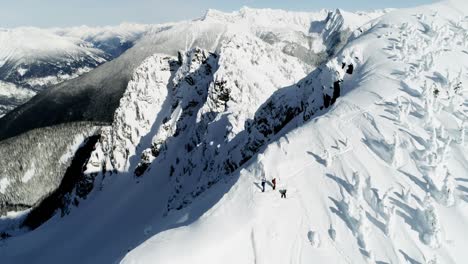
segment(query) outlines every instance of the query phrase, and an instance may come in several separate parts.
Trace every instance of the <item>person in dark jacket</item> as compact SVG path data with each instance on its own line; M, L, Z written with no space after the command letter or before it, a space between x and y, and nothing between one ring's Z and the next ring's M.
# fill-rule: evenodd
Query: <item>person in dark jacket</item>
M273 190L277 189L276 188L276 178L273 178L272 181L273 186Z
M285 198L286 200L286 194L287 190L286 189L283 189L279 190L279 191L281 195L281 198Z
M262 191L263 192L265 192L265 189L266 179L263 177L261 181Z

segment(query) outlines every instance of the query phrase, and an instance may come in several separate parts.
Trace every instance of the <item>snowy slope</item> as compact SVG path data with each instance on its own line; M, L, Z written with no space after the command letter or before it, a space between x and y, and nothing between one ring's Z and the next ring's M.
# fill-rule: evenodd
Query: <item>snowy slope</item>
M298 56L285 52L275 44L265 40L250 26L214 22L207 25L204 20L178 24L146 39L142 46L157 43L168 50L145 58L136 68L113 116L112 126L103 130L83 173L95 186L85 200L75 189L65 198L75 201L63 218L58 215L31 232L13 227L22 219L9 216L0 218L0 226L11 225L6 231L16 235L1 242L0 255L6 263L67 261L73 263L327 263L464 263L468 220L465 127L468 95L462 85L468 81L466 73L468 10L458 2L393 11L367 24L354 27L349 40L324 63L315 68ZM287 199L283 199L267 185L267 193L260 193L261 176L278 179L278 189L287 189ZM342 10L324 14L324 28L330 29L342 23ZM182 42L175 36L190 27L194 34ZM231 15L211 14L219 21ZM177 54L178 45L185 45L186 50Z

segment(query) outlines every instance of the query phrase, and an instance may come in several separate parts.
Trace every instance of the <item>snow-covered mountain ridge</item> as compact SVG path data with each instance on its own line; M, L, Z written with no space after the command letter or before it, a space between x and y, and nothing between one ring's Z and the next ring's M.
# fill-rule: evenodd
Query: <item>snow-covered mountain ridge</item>
M6 262L49 262L58 259L83 263L110 262L137 263L325 263L464 263L468 214L467 194L465 124L467 118L466 67L468 25L467 10L448 2L423 7L393 11L369 23L355 27L337 48L325 56L326 62L314 67L302 56L284 52L282 40L268 41L256 30L243 30L245 25L227 25L217 22L206 24L203 20L174 26L145 40L177 51L177 47L167 47L181 40L167 38L190 28L195 33L182 44L189 48L177 53L159 51L143 59L134 70L113 117L112 126L104 128L84 168L85 188L74 188L64 195L62 212L32 231L6 229L14 236L5 240L0 252ZM342 28L341 10L326 14L313 28ZM267 192L261 193L260 178L278 179L278 189L287 189L287 199L283 199L267 185ZM21 218L3 217L0 223L16 224ZM319 31L322 44L330 51L324 36L334 35ZM36 215L24 217L27 223L34 222ZM75 248L90 253L83 256ZM69 258L79 254L79 260Z
M347 39L349 28L354 28L385 12L373 12L368 15L355 15L342 11L323 11L315 13L299 13L295 21L293 12L287 12L279 10L267 10L245 9L245 18L226 13L225 17L235 17L234 22L221 19L200 19L168 24L150 26L145 35L138 40L135 45L122 55L110 62L106 63L82 77L55 85L45 93L41 94L18 109L8 116L0 120L0 138L6 138L39 127L56 125L65 122L90 120L101 122L111 122L115 110L133 72L142 62L146 58L155 53L161 53L176 56L178 51L199 47L214 52L223 40L225 35L247 32L260 38L284 53L295 57L312 66L319 65L335 52ZM332 17L350 17L350 23L345 21L343 26L333 27L335 37L329 40L323 38L331 32L326 33L316 26L314 32L309 32L314 25L326 24L328 14L337 14ZM53 117L45 120L34 117L37 111ZM76 34L86 36L86 27L83 31L70 29L70 36ZM266 22L266 17L275 13L278 19ZM78 99L78 94L88 94ZM257 21L254 17L263 18ZM62 108L67 110L55 111ZM104 35L107 29L103 29ZM106 100L101 101L105 96Z

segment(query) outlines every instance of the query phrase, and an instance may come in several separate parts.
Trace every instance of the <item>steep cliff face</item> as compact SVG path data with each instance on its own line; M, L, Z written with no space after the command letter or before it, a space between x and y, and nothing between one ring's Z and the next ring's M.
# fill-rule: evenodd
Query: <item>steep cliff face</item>
M90 160L87 169L88 173L101 172L104 164L112 164L106 171L122 173L129 172L139 177L167 175L174 189L167 203L167 210L180 209L191 203L193 199L244 164L294 119L306 120L333 104L341 94L340 87L349 65L359 66L358 55L344 56L318 68L308 75L309 66L296 58L286 55L250 35L238 33L223 41L215 54L196 48L185 53L180 53L177 59L160 55L151 56L136 70L115 114L112 129L106 132L110 141L106 151L98 147L93 155L104 159ZM96 177L105 177L106 172Z
M167 114L167 109L172 105L167 102L168 98L172 92L172 79L179 66L177 61L173 58L165 55L154 55L144 61L142 65L137 68L120 102L120 105L115 114L112 129L111 142L113 142L112 161L116 170L125 171L129 170L129 158L135 155L136 148L140 143L141 139L155 128L159 127L163 117ZM158 116L160 120L156 120Z

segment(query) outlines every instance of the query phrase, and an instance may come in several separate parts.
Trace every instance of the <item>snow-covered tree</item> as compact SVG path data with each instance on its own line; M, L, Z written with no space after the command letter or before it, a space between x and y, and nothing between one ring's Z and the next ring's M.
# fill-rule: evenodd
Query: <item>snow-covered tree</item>
M441 228L439 218L437 214L436 209L434 203L430 194L428 193L425 198L424 203L423 215L426 227L426 230L423 236L423 241L425 243L433 248L437 248L440 247L441 239Z
M411 187L406 187L408 188L403 188L402 191L401 195L404 202L408 203L411 195Z
M429 88L428 87L427 80L424 80L423 86L422 87L422 91L421 95L422 95L424 99L426 99L428 95ZM428 57L430 56L425 56L427 62L429 60Z
M359 208L357 219L357 234L361 244L364 249L367 249L367 243L366 243L369 230L369 221L363 208Z
M400 150L400 141L397 133L395 133L393 137L394 137L393 153L392 160L392 165L396 167L398 167L402 165L403 159L402 154Z
M445 162L447 158L450 153L450 145L452 141L452 140L450 137L446 143L445 143L443 148L441 149L440 158L441 156L440 160L443 164Z
M429 148L432 152L437 153L438 149L438 143L437 136L437 132L435 127L433 127L431 137L429 144Z
M452 112L456 112L460 111L464 101L464 98L455 92L454 94L450 96L449 101L448 111ZM457 91L459 90L454 90ZM457 87L456 89L458 89Z
M328 231L330 238L334 241L336 241L336 231L333 226L334 225L330 224L330 227Z
M444 205L447 206L453 206L455 202L454 192L455 190L455 185L453 176L448 172L444 180L442 188L440 192L441 194L441 199Z
M444 126L442 124L440 127L439 125L438 134L439 138L442 140L446 139L446 130Z
M355 171L354 173L353 171L352 182L353 189L352 191L355 198L359 200L362 198L362 184L361 177L359 173L360 172Z
M402 103L401 98L399 95L397 98L397 109L400 110L402 109Z
M432 167L436 166L438 160L437 155L437 154L431 151L430 150L426 156L426 162L428 166Z
M312 247L316 248L320 247L321 242L320 237L318 232L310 231L308 233L308 237L310 244L311 242Z
M366 178L365 184L363 190L363 194L364 198L366 201L372 208L376 214L376 217L379 212L379 206L378 204L380 199L379 198L372 188L372 183L371 178L370 176Z
M425 123L428 127L432 126L433 122L434 114L434 105L432 97L432 95L428 94L425 99L424 103L425 109Z
M459 138L458 142L460 145L464 146L465 142L466 127L464 123L463 123L460 128L459 131Z
M389 196L393 188L389 188L382 197L381 199L378 199L377 205L379 213L386 218L388 218L389 214L390 214L391 206L389 198Z
M398 117L399 122L403 125L409 125L408 122L408 117L411 109L411 105L409 103L405 105L406 104L403 104L400 97L397 97L397 101Z
M389 211L385 227L385 232L387 236L391 237L391 233L394 227L395 218L396 210L395 206L392 206Z
M332 165L333 159L333 158L329 151L325 150L323 155L323 159L325 163L326 168L327 167L330 167Z

